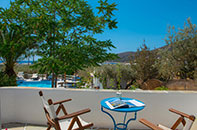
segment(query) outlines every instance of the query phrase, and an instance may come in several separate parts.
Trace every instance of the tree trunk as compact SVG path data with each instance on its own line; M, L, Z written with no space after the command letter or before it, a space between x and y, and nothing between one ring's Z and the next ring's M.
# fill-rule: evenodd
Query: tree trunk
M64 82L66 85L66 71L64 74Z
M57 75L55 75L55 88L57 88Z
M5 67L5 73L10 77L14 77L15 76L16 78L16 74L14 70L14 65L11 65L5 64L6 69Z
M55 75L53 71L52 73L52 88L54 88L54 82L55 76L54 78Z
M16 86L17 85L16 78L16 74L14 70L14 64L12 65L5 64L5 71L6 75L10 78L8 79L9 81L7 85L12 86Z

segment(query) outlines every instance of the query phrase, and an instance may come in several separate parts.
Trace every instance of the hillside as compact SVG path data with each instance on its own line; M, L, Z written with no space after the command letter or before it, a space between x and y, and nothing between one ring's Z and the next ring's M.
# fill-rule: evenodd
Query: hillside
M125 62L129 63L132 57L133 59L134 57L136 52L133 52L132 51L128 52L118 53L119 58L118 58L112 61L115 62ZM162 50L168 47L168 45L165 45L165 46L151 50L152 51L156 51L156 52L160 50Z
M118 57L120 58L113 60L113 62L129 62L130 61L132 57L134 57L136 52L125 52L121 53L118 53Z

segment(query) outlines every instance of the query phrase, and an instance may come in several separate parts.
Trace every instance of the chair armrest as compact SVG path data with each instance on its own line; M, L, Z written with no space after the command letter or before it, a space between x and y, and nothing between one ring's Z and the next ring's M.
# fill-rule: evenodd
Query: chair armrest
M171 108L168 110L174 113L184 117L189 118L190 115L184 113L179 111L172 108Z
M168 110L183 117L185 117L189 119L194 121L195 117L191 115L189 115L185 113L179 111L172 108L171 108Z
M66 119L78 116L91 111L88 107L87 109L80 110L80 111L69 114L59 117L56 118L56 120L59 120Z
M141 118L143 119L140 119L139 121L150 128L154 130L163 130L163 129L153 124L145 119Z
M61 104L62 103L67 102L73 100L71 99L65 99L67 100L57 101L59 102L54 102L53 105Z

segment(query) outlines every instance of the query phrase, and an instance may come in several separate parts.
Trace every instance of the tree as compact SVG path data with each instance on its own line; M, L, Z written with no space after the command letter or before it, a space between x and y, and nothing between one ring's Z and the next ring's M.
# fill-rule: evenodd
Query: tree
M168 46L166 49L161 52L161 60L159 63L159 72L163 77L168 79L172 79L178 76L182 79L188 79L186 78L194 79L195 77L195 73L197 73L197 29L196 25L191 23L190 18L188 18L187 23L184 24L184 28L182 29L178 29L177 33L175 27L169 27L168 36L167 34L166 42Z
M136 79L139 80L141 85L149 79L156 78L157 74L157 69L155 65L157 58L156 52L155 51L151 51L144 43L143 46L138 49L135 55L134 60L131 61L131 65L132 69L134 69L136 72Z
M44 42L41 42L38 55L41 57L35 65L37 67L41 67L41 72L46 70L53 75L52 82L52 86L54 86L54 81L58 74L66 72L67 74L71 74L77 71L77 70L85 68L89 66L94 66L107 60L111 59L114 55L108 52L111 48L115 48L110 40L102 41L96 39L94 35L103 33L104 29L107 27L110 29L116 28L116 19L113 19L113 11L116 10L116 4L114 3L110 4L107 0L99 0L100 7L95 8L99 11L97 15L90 5L86 1L82 0L69 0L65 1L59 0L29 0L23 1L19 0L15 0L15 4L20 4L20 7L27 9L30 16L39 19L37 25L39 26L35 29L36 33L44 38Z
M29 51L37 45L37 40L35 35L32 35L33 29L31 29L33 25L31 27L26 24L30 21L27 18L28 15L25 10L20 9L11 2L11 4L10 8L6 9L0 8L0 60L4 61L5 69L5 73L8 77L13 79L15 82L16 76L14 69L16 62L25 58L28 51Z
M131 69L130 65L118 64L116 65L104 65L95 68L95 73L96 77L98 77L102 83L105 88L109 87L106 85L108 85L107 83L111 82L110 88L111 87L115 89L128 89L131 84L135 81L135 72ZM121 84L123 84L124 81L126 83L125 86Z

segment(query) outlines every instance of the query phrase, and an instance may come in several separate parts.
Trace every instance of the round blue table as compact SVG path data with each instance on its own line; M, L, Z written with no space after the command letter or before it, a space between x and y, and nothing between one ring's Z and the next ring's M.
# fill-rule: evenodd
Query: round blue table
M104 99L100 102L101 106L101 111L105 113L110 116L113 122L114 126L114 130L118 129L119 130L126 130L129 122L133 120L136 120L137 116L137 112L143 109L144 109L145 105L144 106L136 107L138 106L133 107L123 108L119 108L111 109L106 103L106 101L108 101L114 98L115 98L117 97L113 97ZM112 115L108 112L104 110L104 108L108 110L117 112L121 112L125 113L124 119L123 123L116 123L116 122ZM127 113L134 113L134 117L129 119L126 122ZM131 98L121 97L120 99L124 101L129 100L134 100ZM137 101L143 104L144 104L143 102L136 99L135 100Z

